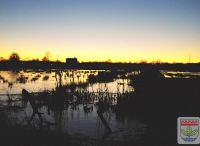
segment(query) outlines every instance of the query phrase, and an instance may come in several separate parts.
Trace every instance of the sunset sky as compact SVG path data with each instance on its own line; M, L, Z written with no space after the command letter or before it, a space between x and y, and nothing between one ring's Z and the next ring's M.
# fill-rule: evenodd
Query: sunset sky
M18 52L23 60L27 60L37 58L41 59L46 52L50 52L52 61L58 59L64 62L66 57L76 57L81 61L104 61L110 59L114 62L136 62L142 60L152 61L159 60L166 62L183 62L185 63L189 61L189 56L191 56L191 62L200 62L200 0L0 0L0 57L7 58L13 52Z

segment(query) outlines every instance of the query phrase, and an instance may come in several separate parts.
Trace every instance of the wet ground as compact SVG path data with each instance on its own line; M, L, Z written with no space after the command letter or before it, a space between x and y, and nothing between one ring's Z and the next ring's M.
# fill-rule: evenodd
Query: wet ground
M28 127L38 130L43 130L51 132L75 137L88 138L99 140L101 139L115 141L142 141L147 134L152 121L137 117L144 109L135 103L134 103L136 111L129 107L129 110L119 114L116 109L119 103L123 103L123 99L130 98L134 98L135 86L131 78L140 74L140 71L126 72L121 71L115 72L103 70L34 70L23 70L19 71L0 71L0 111L5 117L1 116L1 118L9 127L16 126ZM199 72L187 72L161 71L165 78L177 79L186 78L199 78L200 74ZM32 105L30 100L25 99L22 94L23 89L30 93L30 97L39 98L34 100L34 104L39 106ZM139 103L142 102L146 108L151 107L152 106L147 104L153 102L153 99L146 98L135 101ZM148 97L148 90L154 90L151 84L154 84L154 80L149 80L153 83L146 84L149 86L145 93L139 94L139 97ZM180 91L176 90L173 94L169 90L168 94L174 96L178 99L179 94L175 95ZM163 91L171 85L171 80L169 80L163 84L165 84ZM154 94L155 90L152 95L159 97L164 93ZM158 103L161 100L155 99ZM38 111L34 114L34 110ZM184 80L183 83L187 83ZM111 131L108 130L110 127Z

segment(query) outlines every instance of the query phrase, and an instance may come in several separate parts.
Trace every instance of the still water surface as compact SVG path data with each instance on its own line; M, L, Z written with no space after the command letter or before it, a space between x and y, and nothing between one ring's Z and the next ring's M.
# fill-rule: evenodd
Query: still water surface
M118 77L109 82L104 82L88 83L88 77L91 75L96 75L100 72L104 72L105 71L87 70L63 70L59 72L55 70L47 71L38 70L40 71L25 70L27 71L20 71L16 72L12 71L0 71L0 107L9 107L9 110L6 111L9 118L13 124L27 125L33 111L29 102L25 107L21 101L22 95L22 89L26 89L27 91L35 93L54 90L57 86L67 86L73 84L80 85L74 90L81 91L85 91L88 93L98 93L100 92L113 94L119 94L135 92L130 83L129 79L124 77L128 76L128 73L122 76L119 75ZM31 120L31 125L36 128L44 128L53 131L58 131L63 133L81 135L87 136L95 138L101 138L105 136L107 132L102 121L97 113L97 107L94 101L93 103L87 103L87 107L85 104L79 104L75 106L71 104L61 110L57 110L49 112L46 106L41 107L39 111L42 113L43 124L41 126L41 120L37 115ZM115 113L113 109L108 109L103 115L108 124L112 130L112 133L105 138L114 139L122 139L135 138L139 137L144 134L147 126L144 122L127 117L121 117ZM7 101L12 98L12 103Z

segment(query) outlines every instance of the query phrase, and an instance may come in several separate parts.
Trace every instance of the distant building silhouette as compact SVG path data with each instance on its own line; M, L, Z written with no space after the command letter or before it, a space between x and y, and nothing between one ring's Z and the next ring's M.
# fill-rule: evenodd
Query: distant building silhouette
M78 59L74 57L75 58L66 58L66 64L70 65L74 65L78 64Z

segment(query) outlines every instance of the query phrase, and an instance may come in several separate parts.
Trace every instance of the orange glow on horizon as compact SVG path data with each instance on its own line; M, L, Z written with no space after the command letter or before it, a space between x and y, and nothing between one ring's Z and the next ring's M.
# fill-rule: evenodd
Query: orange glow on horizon
M143 61L147 61L148 63L153 62L158 62L156 61L171 63L189 63L187 62L194 63L199 63L200 61L199 62L200 55L196 55L194 56L186 54L188 53L176 54L172 54L168 53L164 54L154 53L148 53L144 54L140 53L128 52L126 53L122 51L114 52L108 51L107 53L103 52L88 51L90 50L79 52L66 52L59 53L61 52L51 49L44 49L47 51L32 51L21 49L23 50L15 49L17 50L9 51L9 50L1 52L0 58L1 57L8 59L11 53L15 52L19 54L21 59L22 60L26 61L35 59L40 60L44 57L47 52L49 52L49 59L52 61L56 61L58 60L62 62L65 62L66 58L69 58L74 57L78 58L79 62L104 62L110 60L108 61L115 62L122 62L127 63L131 62L132 63L136 62L137 63Z
M190 62L195 63L200 62L200 6L198 1L182 1L176 0L157 2L149 2L148 0L142 1L129 1L120 0L102 1L78 0L74 1L62 0L48 2L39 0L19 1L12 0L10 1L4 1L0 2L1 8L0 21L1 19L0 31L0 57L8 59L9 55L14 52L18 53L22 60L42 59L48 51L50 60L58 60L65 62L66 58L76 57L81 62L97 61L100 62L110 60L113 62L138 62L145 60L148 62L157 61L173 63L175 62L186 63Z

